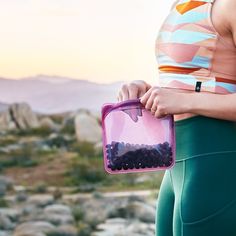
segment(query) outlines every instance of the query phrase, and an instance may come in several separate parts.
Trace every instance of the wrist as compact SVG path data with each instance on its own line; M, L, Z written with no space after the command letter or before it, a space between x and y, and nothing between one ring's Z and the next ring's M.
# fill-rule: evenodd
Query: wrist
M194 113L196 109L196 102L195 102L197 98L196 97L197 94L193 93L185 93L181 94L182 96L182 97L181 101L183 113Z

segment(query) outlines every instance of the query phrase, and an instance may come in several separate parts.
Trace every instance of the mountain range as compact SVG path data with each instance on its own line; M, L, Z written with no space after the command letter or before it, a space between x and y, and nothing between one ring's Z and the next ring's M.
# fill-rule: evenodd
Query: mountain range
M118 81L113 83L107 84L96 83L89 81L56 76L38 75L38 76L19 79L10 79L0 78L0 111L6 109L8 104L16 102L27 102L35 112L46 114L50 114L59 113L76 110L80 108L86 108L92 111L100 112L103 103L117 102L116 100L118 92L124 81Z
M0 112L6 110L8 108L8 104L5 104L0 102Z

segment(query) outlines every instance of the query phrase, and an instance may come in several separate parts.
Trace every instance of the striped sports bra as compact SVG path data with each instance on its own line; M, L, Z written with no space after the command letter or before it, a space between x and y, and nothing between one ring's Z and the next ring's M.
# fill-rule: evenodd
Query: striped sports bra
M227 41L217 32L212 23L211 18L211 10L214 0L179 0L172 9L162 25L157 37L155 51L157 59L159 72L159 87L165 87L192 90L198 92L203 91L223 94L236 93L236 48L234 44Z

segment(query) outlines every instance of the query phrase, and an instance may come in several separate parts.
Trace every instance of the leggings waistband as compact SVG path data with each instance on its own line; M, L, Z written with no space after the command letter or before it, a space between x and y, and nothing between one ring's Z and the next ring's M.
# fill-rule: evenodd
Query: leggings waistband
M212 153L235 152L236 150L236 122L211 118L203 116L195 116L181 120L175 121L176 143L176 161L184 160L195 157L202 156Z

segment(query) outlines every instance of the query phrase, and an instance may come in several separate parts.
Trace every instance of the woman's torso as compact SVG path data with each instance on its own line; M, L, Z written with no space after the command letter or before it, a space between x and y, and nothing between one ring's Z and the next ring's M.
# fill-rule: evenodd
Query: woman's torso
M174 4L169 14L163 24L158 35L156 42L156 52L160 75L159 82L159 86L170 88L182 92L187 92L191 93L195 92L227 94L236 92L236 69L235 65L236 59L236 48L234 44L232 36L225 24L224 15L221 11L221 7L222 1L218 0L202 0L198 1L184 0L177 0ZM195 114L186 113L185 114L175 115L175 121L193 116Z

